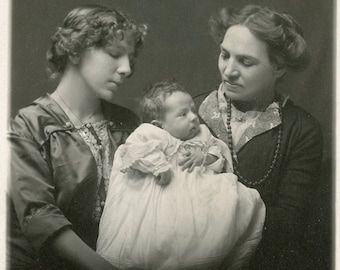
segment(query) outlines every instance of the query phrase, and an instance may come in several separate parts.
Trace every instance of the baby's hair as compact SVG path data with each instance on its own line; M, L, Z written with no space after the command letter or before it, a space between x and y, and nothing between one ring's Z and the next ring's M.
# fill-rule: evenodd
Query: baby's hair
M147 32L147 26L142 24L138 25L133 22L125 13L119 10L98 5L86 5L74 9L68 13L63 22L62 26L58 28L51 38L52 43L47 53L47 59L51 66L49 70L53 77L56 77L64 72L70 56L80 55L86 48L93 47L99 47L103 48L109 45L112 41L124 39L124 31L128 31L131 34L135 44L135 53L134 57L136 57L143 43L144 37ZM130 68L133 70L133 66Z
M164 81L157 82L152 84L146 88L144 97L141 100L139 104L139 115L143 123L150 123L154 120L159 120L163 119L164 115L164 103L167 97L171 95L175 92L181 92L189 94L185 89L183 85L173 80L168 80Z

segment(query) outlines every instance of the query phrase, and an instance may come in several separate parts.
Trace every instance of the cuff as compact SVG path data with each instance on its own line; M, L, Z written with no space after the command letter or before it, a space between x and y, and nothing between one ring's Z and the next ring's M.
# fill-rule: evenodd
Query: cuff
M66 226L72 225L66 218L58 208L53 205L49 204L39 209L33 214L27 217L25 222L23 226L23 231L25 236L33 246L35 250L40 250L41 246L45 243L46 240L58 231Z

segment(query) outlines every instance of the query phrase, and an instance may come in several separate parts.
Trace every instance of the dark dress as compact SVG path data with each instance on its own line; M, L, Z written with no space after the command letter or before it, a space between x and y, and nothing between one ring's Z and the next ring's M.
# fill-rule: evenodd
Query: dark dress
M302 263L304 254L303 245L303 239L311 209L310 205L316 190L321 168L322 150L322 136L319 124L312 116L296 105L289 99L283 106L281 101L282 123L276 127L254 137L240 148L237 153L239 170L243 177L250 180L257 180L262 178L268 170L272 162L277 141L279 127L282 125L283 130L280 150L277 162L270 177L263 184L248 187L255 187L259 192L266 206L266 216L262 240L249 265L249 269L305 269ZM217 91L213 91L200 106L199 113L201 117L214 134L227 142L226 128L221 117L216 117L219 110Z
M97 165L89 147L84 141L68 118L51 96L47 95L38 99L28 106L20 110L17 116L11 121L9 136L11 151L11 170L8 193L8 231L7 236L8 265L10 269L72 269L72 267L59 260L56 254L50 254L48 243L54 234L69 226L94 250L98 233L98 222L94 220L95 198L100 189L98 183ZM138 118L129 110L119 106L103 102L105 119L109 120L107 126L112 156L116 149L139 123Z

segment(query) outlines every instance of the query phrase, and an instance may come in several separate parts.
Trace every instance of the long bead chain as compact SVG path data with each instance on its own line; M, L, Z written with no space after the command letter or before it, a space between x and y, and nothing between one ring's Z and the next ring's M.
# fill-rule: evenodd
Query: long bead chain
M237 155L233 147L232 136L231 123L230 125L231 119L231 101L229 98L227 101L227 129L228 141L228 145L232 154L232 158L234 170L234 173L238 176L240 181L246 185L249 186L256 186L261 184L267 180L273 171L276 165L280 150L281 146L282 132L282 123L279 127L278 135L275 149L273 159L269 168L264 176L260 179L255 181L251 181L243 177L240 173L238 169ZM279 110L280 116L282 120L281 111L282 110Z

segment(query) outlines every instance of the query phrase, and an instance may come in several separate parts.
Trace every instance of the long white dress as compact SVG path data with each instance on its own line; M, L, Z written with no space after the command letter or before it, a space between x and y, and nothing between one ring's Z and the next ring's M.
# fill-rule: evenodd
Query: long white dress
M150 124L142 124L128 138L125 144L118 148L115 155L106 202L100 224L97 245L97 252L116 267L121 268L136 267L146 269L221 269L238 269L250 256L260 240L265 216L265 206L258 192L239 183L234 173L215 173L229 166L231 157L228 148L223 142L213 137L206 126L200 125L201 133L194 138L185 142L173 137L166 131ZM219 157L215 163L207 167L195 167L194 172L183 171L178 164L183 149L189 149L199 147ZM172 180L166 187L156 183L155 177L170 168L172 173Z

